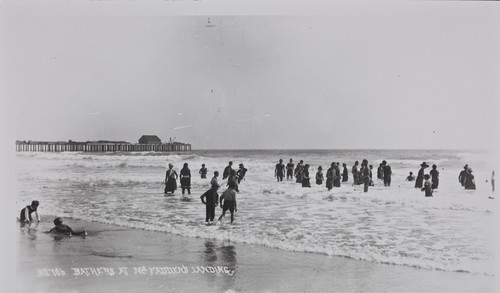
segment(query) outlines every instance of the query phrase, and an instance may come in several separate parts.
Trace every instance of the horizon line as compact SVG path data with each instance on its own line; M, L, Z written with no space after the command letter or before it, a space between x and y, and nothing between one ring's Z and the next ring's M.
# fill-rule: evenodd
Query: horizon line
M464 151L494 151L494 149L489 149L483 148L479 149L471 148L207 148L193 149L192 147L191 151L232 151L239 150L237 151L252 150L287 150L292 151L315 150L443 150Z

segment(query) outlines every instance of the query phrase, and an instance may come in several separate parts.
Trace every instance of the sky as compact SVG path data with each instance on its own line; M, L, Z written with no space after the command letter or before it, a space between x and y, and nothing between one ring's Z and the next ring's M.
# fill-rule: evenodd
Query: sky
M5 4L2 25L1 95L2 129L11 144L16 140L78 141L97 140L123 140L136 143L142 135L157 135L164 141L174 140L192 144L192 149L366 149L415 148L490 149L499 147L500 65L500 7L491 2L441 1L368 2L314 2L320 4L302 10L291 5L284 9L280 5L270 8L254 7L243 12L241 6L230 9L192 9L176 6L178 12L159 5L182 5L155 1L138 2L109 1L100 7L94 0L81 6L61 1L51 5ZM207 5L205 1L193 1L190 7Z

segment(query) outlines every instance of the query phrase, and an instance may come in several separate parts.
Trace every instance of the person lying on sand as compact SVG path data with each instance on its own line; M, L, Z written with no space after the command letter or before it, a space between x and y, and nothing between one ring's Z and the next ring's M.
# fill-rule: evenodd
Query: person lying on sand
M73 231L73 229L67 225L63 224L63 222L62 218L58 217L53 221L55 225L50 231L49 229L49 233L55 233L53 232L59 233L63 233L70 236L73 235L88 235L86 231L85 230L81 231Z

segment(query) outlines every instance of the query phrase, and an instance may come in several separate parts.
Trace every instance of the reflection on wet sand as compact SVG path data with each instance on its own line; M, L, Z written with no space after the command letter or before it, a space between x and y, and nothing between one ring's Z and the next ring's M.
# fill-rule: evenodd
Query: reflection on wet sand
M236 256L235 246L231 244L226 245L223 241L222 243L209 239L204 242L205 248L202 255L203 265L207 267L227 267L231 271L235 273L230 275L225 273L217 274L204 274L206 277L212 289L222 290L225 291L230 289L234 290L236 278L237 261Z
M29 239L34 240L36 239L37 235L36 235L38 224L38 222L34 222L33 224L29 223L30 224L21 223L20 225L21 231L23 231L25 235L27 235Z

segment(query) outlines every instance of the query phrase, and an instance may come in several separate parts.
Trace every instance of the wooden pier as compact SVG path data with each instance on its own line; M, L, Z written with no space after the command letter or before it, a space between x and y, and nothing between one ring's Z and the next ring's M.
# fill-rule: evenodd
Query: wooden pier
M40 141L16 141L16 151L19 152L187 152L191 151L191 145L177 142L169 143L147 144L139 144L141 143L134 144L126 142L116 142L100 141L94 142L90 141L88 142L60 141L56 142Z

